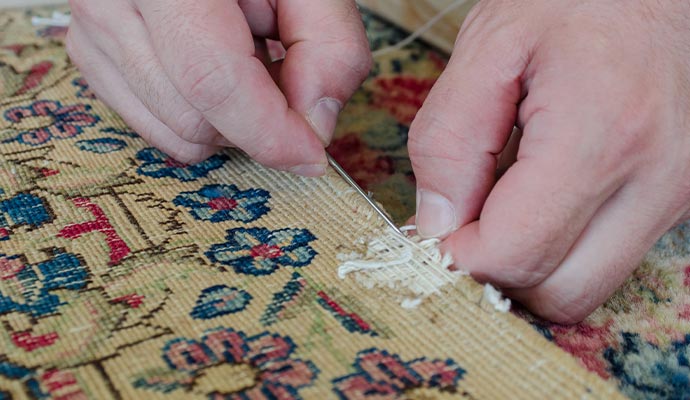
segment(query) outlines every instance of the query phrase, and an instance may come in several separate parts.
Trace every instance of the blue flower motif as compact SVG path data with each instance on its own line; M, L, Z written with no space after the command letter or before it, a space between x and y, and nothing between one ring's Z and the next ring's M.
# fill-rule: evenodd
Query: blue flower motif
M52 220L52 213L44 200L37 196L27 193L20 193L15 196L8 199L0 201L0 241L9 239L10 235L10 229L13 227L27 225L32 228L38 227Z
M37 317L54 313L63 304L58 296L50 292L61 289L66 290L79 290L85 287L88 274L80 259L73 254L55 250L54 256L49 260L33 265L27 264L22 256L0 254L0 283L0 314L15 311Z
M232 288L225 285L217 285L204 289L201 293L190 315L195 319L210 319L224 315L241 311L245 309L253 298L247 291L236 288Z
M672 343L669 347L661 348L644 340L637 334L624 332L622 335L623 341L619 350L609 348L605 350L604 357L610 364L610 372L619 379L621 391L632 399L686 399L690 390L690 335L686 335L683 341Z
M284 229L273 231L263 228L236 228L227 231L226 243L213 245L205 254L211 261L233 267L237 273L256 275L268 275L274 272L281 266L304 267L311 263L317 252L308 244L317 238L306 229Z
M181 181L193 181L199 178L207 176L210 171L220 168L228 158L224 155L215 155L202 162L193 165L189 165L178 162L161 151L154 148L146 148L139 151L135 157L144 162L137 170L138 174L149 176L156 178L169 177L177 179Z
M198 220L210 221L214 223L231 220L245 222L251 222L266 214L270 209L266 204L270 196L269 192L261 189L250 189L241 191L234 185L208 185L195 192L183 192L173 200L174 204L189 208L190 213Z

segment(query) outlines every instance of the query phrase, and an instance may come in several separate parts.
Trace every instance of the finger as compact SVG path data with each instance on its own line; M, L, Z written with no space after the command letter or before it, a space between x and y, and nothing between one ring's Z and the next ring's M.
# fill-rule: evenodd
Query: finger
M298 112L305 116L324 144L330 143L340 110L368 75L372 62L371 54L362 21L354 0L278 0L278 23L281 41L287 50L280 74L280 83L290 106Z
M645 254L653 245L659 236L669 228L678 216L671 210L679 210L678 206L664 209L659 205L667 203L666 192L649 193L649 185L633 184L623 188L598 211L557 270L537 286L531 288L509 290L507 294L526 305L532 312L551 321L567 324L579 322L591 313L611 295L625 280L639 264Z
M278 28L276 6L277 8L276 0L238 0L238 4L244 14L253 35L263 38L278 38Z
M424 237L443 237L478 217L485 199L493 186L498 154L502 151L516 120L517 106L521 96L521 77L526 66L527 41L508 28L496 28L493 23L474 24L464 27L458 38L455 50L445 70L430 92L411 126L408 147L417 183L417 232Z
M166 1L162 10L158 1L140 0L136 2L151 35L154 48L164 69L179 93L231 142L238 146L259 162L270 167L289 170L307 176L323 175L327 163L322 145L303 117L288 107L287 101L260 61L253 56L255 50L251 33L243 14L237 3L224 0L211 0L200 3L192 0Z
M67 38L67 48L69 56L78 67L90 84L90 88L96 93L99 99L107 104L119 114L127 124L133 128L144 140L157 147L177 160L184 163L194 163L207 158L218 150L218 147L187 142L179 137L148 111L140 101L130 90L117 69L106 56L93 46L78 24L72 20Z
M102 26L94 26L96 21L88 19L79 22L94 36L92 40L120 71L129 88L151 113L185 141L202 144L229 144L207 120L180 95L167 77L153 51L148 33L140 16L127 2L108 2L107 7L112 17L99 23L111 25L106 29ZM119 30L128 34L110 35L106 33ZM97 3L102 0L92 0Z

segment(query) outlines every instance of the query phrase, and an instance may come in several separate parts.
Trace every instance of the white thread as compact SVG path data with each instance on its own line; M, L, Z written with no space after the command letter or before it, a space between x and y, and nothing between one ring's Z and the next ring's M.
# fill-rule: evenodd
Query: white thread
M35 16L31 17L31 22L33 26L46 26L65 27L69 26L71 18L70 14L65 14L58 11L54 11L51 17L46 18Z
M511 306L511 300L507 298L503 298L501 292L495 288L490 284L484 284L483 299L485 300L493 306L495 310L504 313L509 311Z
M415 299L404 299L401 303L401 307L405 308L406 309L411 309L415 308L421 304L423 300L422 298L417 298Z
M413 42L429 30L444 17L452 11L466 3L468 0L455 0L444 9L438 13L404 39L393 45L389 46L373 51L372 52L372 57L377 58L389 53L403 48Z
M343 262L338 269L338 275L342 280L349 274L359 272L356 276L357 280L367 288L386 287L411 292L412 297L401 298L401 307L406 308L415 308L427 297L440 291L442 286L455 283L459 277L467 273L460 271L452 271L448 268L454 263L450 254L442 254L438 246L440 242L438 239L422 239L417 236L404 237L391 231L378 235L370 240L364 253L341 255L337 258ZM400 229L405 232L415 230L415 226L407 226Z

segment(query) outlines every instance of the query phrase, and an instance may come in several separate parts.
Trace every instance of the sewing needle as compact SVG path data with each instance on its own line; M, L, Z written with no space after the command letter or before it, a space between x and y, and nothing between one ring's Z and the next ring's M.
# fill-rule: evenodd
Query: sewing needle
M402 232L381 208L378 204L371 199L363 190L335 160L331 155L327 153L328 162L333 169L352 187L356 190L358 194L362 196L367 202L376 212L394 231L402 236L406 236Z

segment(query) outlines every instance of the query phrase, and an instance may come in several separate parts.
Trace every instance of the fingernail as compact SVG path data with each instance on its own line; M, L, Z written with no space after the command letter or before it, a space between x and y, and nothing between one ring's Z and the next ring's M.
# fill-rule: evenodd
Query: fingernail
M338 116L343 105L337 100L333 98L322 98L310 109L307 115L308 120L314 130L325 145L329 144L333 135L337 121Z
M295 174L300 175L306 177L316 177L323 176L326 172L326 164L306 164L304 165L300 165L290 168L289 171Z
M417 233L424 238L438 238L443 237L455 229L457 224L455 208L446 197L434 192L421 189L417 191L417 206L416 219Z

